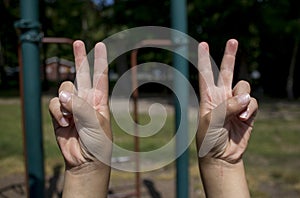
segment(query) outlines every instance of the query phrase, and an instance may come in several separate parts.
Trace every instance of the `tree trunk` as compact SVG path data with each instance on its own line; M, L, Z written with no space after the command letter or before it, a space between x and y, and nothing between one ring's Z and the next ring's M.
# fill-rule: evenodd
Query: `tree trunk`
M293 100L294 98L293 85L294 87L294 74L296 62L298 50L299 40L300 39L296 39L293 50L292 55L290 67L289 69L289 73L287 79L287 83L286 88L288 99Z
M246 56L245 52L241 54L241 59L238 71L238 80L245 80L249 81L250 80L249 75L247 60L247 54Z
M0 39L0 87L6 87L7 85L7 81L6 74L4 68L4 64L5 62L3 53L4 51L2 47L2 44Z

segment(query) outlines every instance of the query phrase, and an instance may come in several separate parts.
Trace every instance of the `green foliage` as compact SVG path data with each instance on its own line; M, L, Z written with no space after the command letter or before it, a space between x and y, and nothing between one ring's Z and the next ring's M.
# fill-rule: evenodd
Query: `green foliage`
M15 0L10 0L12 1L0 1L0 16L2 20L0 24L0 68L5 66L16 67L18 64L17 53L18 39L16 31L14 28L14 23L18 18L18 5L19 1Z
M44 22L42 25L45 36L52 37L65 37L70 38L75 40L78 39L85 41L88 51L92 49L92 48L96 42L102 40L104 37L103 31L101 25L101 17L99 11L95 5L91 1L87 0L65 0L63 1L55 1L45 2L43 7L44 13L41 13L41 17ZM72 60L72 47L61 45L47 45L46 52L46 56L49 57L56 56L65 57L70 60Z
M233 38L239 40L239 49L236 64L236 80L241 79L252 80L250 74L253 70L259 70L263 77L254 83L263 89L266 94L273 96L281 97L286 95L285 90L289 67L292 58L298 60L299 52L296 57L291 56L295 41L300 40L300 2L296 0L279 1L271 0L241 0L217 1L203 0L201 1L187 1L188 23L188 34L199 41L207 41L210 45L211 53L217 64L220 64L226 40ZM95 43L119 31L133 27L150 25L170 27L170 0L155 2L148 0L141 1L137 0L115 0L113 4L108 5L103 1L79 0L46 0L40 2L40 19L42 26L42 30L45 36L66 37L73 39L81 39L85 41L88 51L93 48ZM0 26L0 69L4 65L17 65L17 38L13 24L19 17L18 1L14 0L0 2L1 18L6 18ZM47 57L58 56L72 60L71 47L62 45L47 45L44 49ZM300 96L299 81L300 70L296 68L294 74L295 78L295 97Z
M237 73L236 77L239 79L244 78L242 79L250 80L249 73L257 68L257 59L262 52L260 49L260 33L258 25L259 17L259 2L248 0L238 1L240 0L233 0L231 1L204 1L191 3L190 7L189 22L190 34L200 41L207 41L210 45L211 53L213 57L218 65L221 63L221 59L223 55L224 47L226 41L231 38L236 38L239 42L239 49L236 69ZM246 69L241 68L245 65Z

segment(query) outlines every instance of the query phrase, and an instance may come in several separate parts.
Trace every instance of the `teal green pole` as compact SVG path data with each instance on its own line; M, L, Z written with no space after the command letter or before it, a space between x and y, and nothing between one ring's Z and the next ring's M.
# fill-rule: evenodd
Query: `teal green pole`
M41 37L39 32L40 28L38 7L39 9L39 0L20 0L21 17L20 21L16 22L15 26L21 30L20 40L21 44L21 55L22 59L21 78L21 89L23 112L24 142L24 146L26 158L25 160L26 164L26 173L28 193L28 197L34 198L39 197L44 197L44 172L43 149L42 127L42 123L41 119L42 115L41 110L41 78L39 43L40 45Z
M176 151L177 153L186 147L188 143L188 110L189 92L188 85L183 82L178 80L179 79L175 74L174 81L174 89L177 96L175 99L175 125L177 130L176 143ZM189 198L189 153L188 148L184 153L177 158L176 163L176 198ZM171 25L173 29L180 31L187 34L187 21L186 4L186 0L171 0ZM175 68L183 75L188 79L189 71L188 66L188 62L182 57L177 54L174 54L173 59L173 63ZM177 52L183 55L188 54L188 47L185 39L180 39L172 38L174 43L179 46L176 49ZM180 97L180 101L176 99Z

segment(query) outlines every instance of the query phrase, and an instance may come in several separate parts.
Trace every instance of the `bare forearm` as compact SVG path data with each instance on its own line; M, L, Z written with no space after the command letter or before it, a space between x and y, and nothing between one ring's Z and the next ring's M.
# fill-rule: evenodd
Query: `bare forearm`
M64 187L63 192L63 198L87 198L85 197L94 198L106 198L108 189L110 173L110 167L99 162L88 162L78 167L68 170L66 170L65 175Z
M200 159L199 164L201 176L205 190L206 196L209 198L216 198L214 197L221 198L249 198L250 196L246 179L244 169L243 161L241 160L235 164L231 164L220 159L210 158L208 157Z

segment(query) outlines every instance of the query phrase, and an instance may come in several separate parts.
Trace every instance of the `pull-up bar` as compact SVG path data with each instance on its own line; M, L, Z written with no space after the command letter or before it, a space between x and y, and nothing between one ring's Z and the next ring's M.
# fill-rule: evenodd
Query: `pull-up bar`
M27 197L39 197L44 196L44 163L42 129L42 123L41 119L42 115L41 110L41 88L40 77L39 44L41 39L39 19L39 14L38 10L39 4L39 0L21 0L20 3L21 13L21 17L20 21L16 22L15 26L21 30L20 40L21 42L21 51L19 59L20 61L20 89L22 100L23 128L25 164L26 168L26 179Z
M48 43L72 44L74 40L66 38L43 37L40 31L38 6L39 2L38 0L21 0L20 3L21 15L21 19L15 23L15 26L21 30L20 40L21 44L19 50L20 80L20 92L22 103L23 133L23 140L25 164L25 175L26 181L27 197L44 197L44 182L45 178L44 173L44 163L43 142L41 100L40 65L40 49L39 45L41 42Z
M178 100L175 100L175 115L176 129L178 129L180 124L182 126L181 130L185 130L178 133L176 144L176 147L180 149L180 145L185 145L188 141L188 115L187 115L189 96L187 87L189 86L183 82L179 82L178 78L174 77L174 88L177 94L179 95L178 98L183 98L184 101L180 101L180 105ZM176 198L185 198L189 197L189 169L188 171L189 163L189 153L188 148L182 155L177 158L176 163ZM171 27L176 30L187 33L187 11L186 0L171 0ZM186 77L188 77L189 73L188 64L186 60L175 53L173 57L173 62L174 66L180 73ZM173 40L178 46L175 51L180 52L180 54L188 54L187 43L176 43L177 39L173 38ZM181 107L182 111L179 111ZM184 40L180 42L185 42Z

